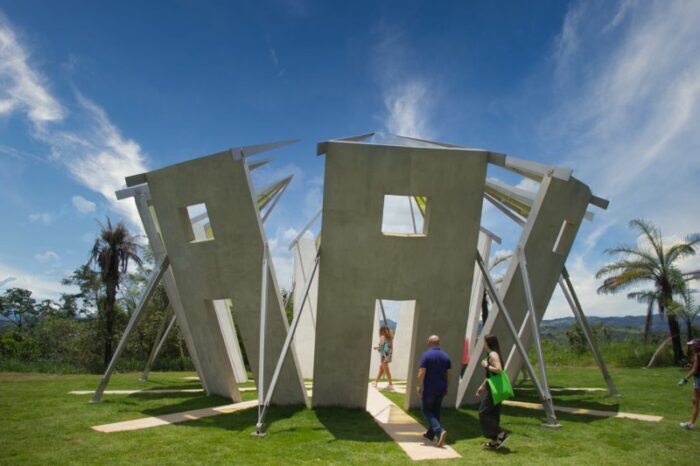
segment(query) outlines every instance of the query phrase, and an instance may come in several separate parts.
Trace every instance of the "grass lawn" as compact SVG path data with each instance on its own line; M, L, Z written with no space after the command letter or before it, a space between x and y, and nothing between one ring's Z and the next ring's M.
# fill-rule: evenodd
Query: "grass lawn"
M0 464L219 464L272 464L309 463L392 464L409 462L408 457L363 411L334 409L271 408L268 420L268 437L261 439L251 437L257 414L256 409L184 423L130 432L107 434L92 431L89 426L230 403L226 399L201 395L105 396L103 404L88 404L89 396L67 395L69 390L93 390L97 384L99 376L0 373ZM540 427L544 417L541 411L503 407L501 424L513 434L507 448L496 452L482 450L477 411L473 408L443 411L443 423L449 434L449 444L464 457L451 463L573 464L698 464L700 456L700 432L682 431L677 424L688 419L692 389L674 385L683 374L680 369L613 369L612 374L623 398L609 398L602 392L554 393L556 404L665 416L661 423L604 418L558 413L563 429L553 431ZM199 388L199 383L183 380L194 373L153 373L147 384L137 383L138 373L114 375L108 389ZM603 387L598 370L586 368L550 368L551 387ZM534 392L516 391L517 400L538 401ZM401 404L402 394L390 394L393 400ZM255 392L246 392L243 399L255 398ZM414 416L422 422L419 412L411 412Z

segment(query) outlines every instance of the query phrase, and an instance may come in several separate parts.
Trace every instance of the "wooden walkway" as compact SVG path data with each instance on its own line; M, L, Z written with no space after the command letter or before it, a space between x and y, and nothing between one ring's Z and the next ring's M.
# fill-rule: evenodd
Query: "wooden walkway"
M412 460L432 460L462 458L457 452L448 446L440 448L428 442L421 436L427 429L415 420L390 400L380 393L377 389L370 386L367 401L367 410L384 431L401 447Z

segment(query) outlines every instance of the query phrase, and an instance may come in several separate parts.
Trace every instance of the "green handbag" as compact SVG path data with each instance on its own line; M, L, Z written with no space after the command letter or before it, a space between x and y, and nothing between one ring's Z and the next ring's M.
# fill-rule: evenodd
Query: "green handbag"
M491 373L487 379L493 399L495 405L499 404L503 401L514 397L514 393L508 377L505 371L502 371L497 374Z

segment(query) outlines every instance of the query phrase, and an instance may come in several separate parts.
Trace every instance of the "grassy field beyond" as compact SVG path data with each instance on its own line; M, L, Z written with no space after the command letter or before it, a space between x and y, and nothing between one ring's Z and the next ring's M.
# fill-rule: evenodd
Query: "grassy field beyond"
M69 390L92 390L98 382L98 376L0 373L0 464L288 464L312 462L323 464L393 464L410 462L402 450L378 427L368 413L358 410L329 409L309 410L299 407L271 408L268 420L269 435L262 439L250 437L256 422L256 409L179 424L131 432L105 434L92 431L89 426L230 403L223 398L192 394L107 396L102 404L88 404L89 396L68 395ZM700 457L700 432L682 431L677 424L688 419L692 389L674 384L684 374L679 368L657 369L613 369L612 374L623 396L619 398L606 397L604 392L560 392L553 395L559 405L665 416L661 423L560 414L562 429L554 431L540 427L543 417L540 411L503 407L502 425L513 434L508 446L499 452L483 451L476 408L443 411L443 423L449 434L449 444L464 457L451 463L573 464L697 464ZM153 373L148 384L137 383L137 374L114 375L109 389L199 388L199 383L183 380L194 373ZM589 368L551 368L550 377L552 387L604 387L599 372ZM516 397L522 401L538 401L533 391L517 390ZM402 394L390 394L391 399L402 403ZM255 399L255 392L246 392L243 399ZM419 412L411 411L412 415L423 422Z

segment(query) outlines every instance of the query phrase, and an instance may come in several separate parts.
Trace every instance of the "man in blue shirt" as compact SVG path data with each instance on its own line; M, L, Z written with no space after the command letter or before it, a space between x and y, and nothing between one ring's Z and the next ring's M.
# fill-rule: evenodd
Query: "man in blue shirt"
M451 362L448 355L440 349L440 338L436 335L432 335L428 340L429 349L422 355L418 373L418 393L421 398L422 410L429 424L428 431L422 436L428 440L432 441L437 437L439 447L444 447L447 433L440 424L440 413L442 401L447 392L450 376Z

